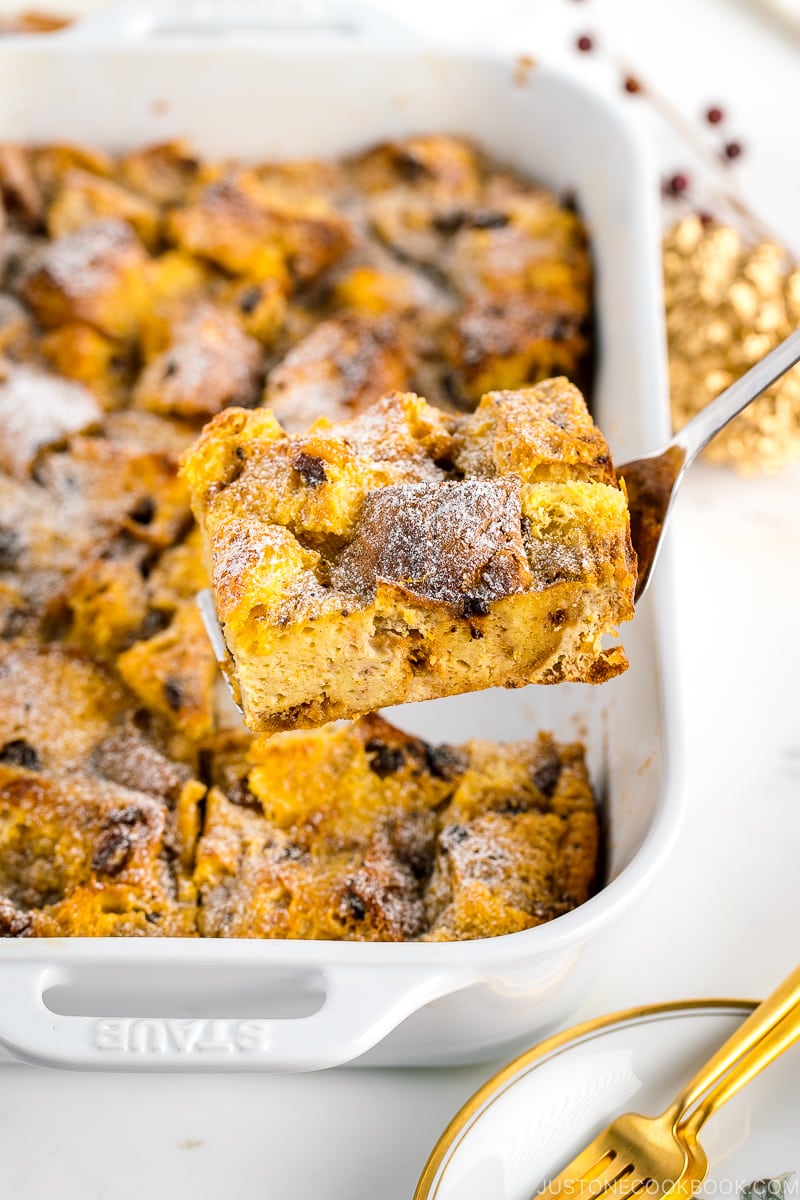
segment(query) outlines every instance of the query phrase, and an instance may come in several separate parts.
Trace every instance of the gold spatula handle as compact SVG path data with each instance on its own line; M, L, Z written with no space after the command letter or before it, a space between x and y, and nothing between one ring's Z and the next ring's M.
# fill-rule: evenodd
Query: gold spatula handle
M788 977L751 1015L723 1045L686 1086L671 1107L676 1123L689 1110L744 1056L789 1013L800 1004L800 967L797 967Z

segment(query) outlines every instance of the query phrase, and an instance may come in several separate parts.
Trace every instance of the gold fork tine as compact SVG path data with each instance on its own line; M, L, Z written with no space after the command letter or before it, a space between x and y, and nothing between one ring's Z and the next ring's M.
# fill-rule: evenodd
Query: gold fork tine
M627 1187L627 1179L635 1170L635 1164L619 1154L616 1150L609 1148L607 1137L603 1134L596 1139L557 1176L546 1187L539 1195L548 1200L576 1200L585 1190L595 1200L611 1190L625 1178Z

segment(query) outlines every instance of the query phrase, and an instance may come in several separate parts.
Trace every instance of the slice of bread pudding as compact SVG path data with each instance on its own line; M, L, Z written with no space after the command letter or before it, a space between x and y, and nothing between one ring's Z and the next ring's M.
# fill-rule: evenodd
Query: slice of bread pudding
M602 682L624 670L628 663L622 647L604 648L603 638L632 616L635 570L625 493L618 487L607 444L594 424L577 389L562 378L527 388L486 394L473 415L445 415L414 394L394 392L359 417L335 425L321 418L302 434L287 435L270 410L229 409L215 417L182 462L206 545L214 598L247 725L253 732L307 728L392 705L492 687L568 681Z

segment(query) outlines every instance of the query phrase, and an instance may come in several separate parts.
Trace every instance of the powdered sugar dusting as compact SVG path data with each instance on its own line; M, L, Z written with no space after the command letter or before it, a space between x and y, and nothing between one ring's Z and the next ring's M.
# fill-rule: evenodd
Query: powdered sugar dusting
M41 269L59 287L70 296L92 295L108 287L116 277L119 252L132 248L142 248L129 224L119 220L109 219L93 222L56 240L43 248L32 263L31 275Z
M26 365L0 367L0 466L19 477L24 477L40 449L101 420L102 411L94 396L83 385Z
M520 485L517 477L485 479L397 485L383 488L368 496L355 537L340 558L332 577L336 585L350 591L374 590L376 580L395 581L418 595L454 604L493 600L523 590L531 582L521 535Z

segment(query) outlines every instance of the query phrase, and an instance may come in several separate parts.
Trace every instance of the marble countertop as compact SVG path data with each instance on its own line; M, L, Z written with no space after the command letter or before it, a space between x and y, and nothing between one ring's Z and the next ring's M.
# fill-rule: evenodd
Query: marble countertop
M800 588L800 468L766 479L741 480L728 470L699 465L685 483L672 530L677 585L677 642L687 757L688 818L669 862L643 899L619 923L617 944L574 1020L637 1004L690 996L762 996L797 963L800 902L797 874L800 851L800 641L796 629ZM403 1200L410 1197L428 1152L455 1110L500 1066L499 1062L451 1070L342 1070L310 1076L142 1077L59 1073L13 1066L0 1066L0 1193L9 1200L127 1200L235 1196L327 1200ZM743 0L598 0L593 2L496 0L491 4L385 0L388 7L437 36L444 31L543 57L565 55L579 26L607 39L690 112L716 100L725 104L749 153L741 179L761 211L790 241L800 245L800 156L786 154L787 111L796 127L800 110L800 44Z

